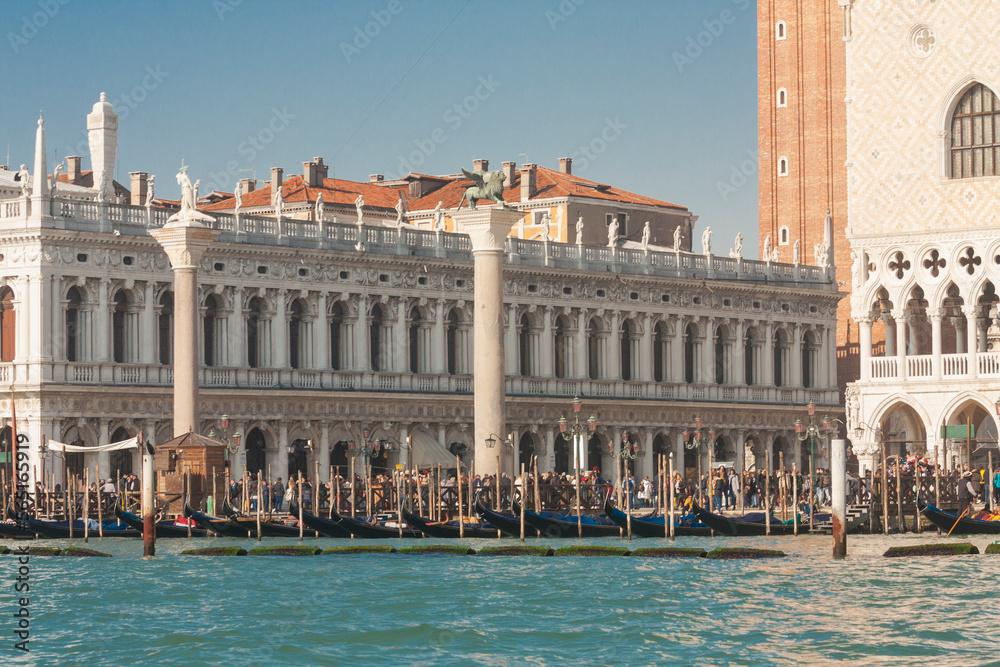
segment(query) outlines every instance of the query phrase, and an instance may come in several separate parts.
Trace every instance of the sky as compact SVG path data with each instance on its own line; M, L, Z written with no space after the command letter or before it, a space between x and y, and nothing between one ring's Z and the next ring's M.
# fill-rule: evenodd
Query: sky
M496 169L505 160L557 168L559 157L573 157L573 174L683 206L699 216L696 229L712 226L718 254L741 232L747 247L756 247L757 231L756 3L752 0L452 0L295 1L215 0L164 2L102 2L98 0L5 0L0 23L0 163L33 165L34 135L39 111L45 118L49 171L68 154L79 154L89 170L85 117L104 90L120 117L116 179L127 186L129 171L157 174L157 196L178 198L174 175L183 160L202 189L231 191L238 178L268 179L271 167L283 167L285 175L302 173L302 163L320 155L330 167L330 176L365 181L371 173L395 178L410 171L448 175L483 157Z

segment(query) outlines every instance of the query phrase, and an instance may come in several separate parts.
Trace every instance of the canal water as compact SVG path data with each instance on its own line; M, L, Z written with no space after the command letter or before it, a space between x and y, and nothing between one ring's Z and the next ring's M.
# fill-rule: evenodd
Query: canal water
M155 560L143 561L140 540L91 539L89 547L115 555L113 559L30 558L30 654L12 650L15 558L2 556L2 664L214 664L551 665L574 664L903 664L972 665L1000 663L1000 631L997 590L1000 556L881 558L886 547L941 540L934 534L850 537L848 560L831 561L829 535L788 538L677 538L676 547L742 546L781 548L788 558L752 561L712 561L701 559L487 557L401 554L299 557L180 557L181 549L219 544L259 545L256 541L227 539L160 540ZM637 547L663 545L665 540L535 540L528 542L556 547L580 543ZM361 541L307 539L304 543L325 548ZM433 540L386 540L394 545L441 543ZM295 544L296 540L264 539L264 545ZM982 552L991 539L972 539ZM60 546L69 542L46 540L34 544ZM487 541L464 540L475 549Z

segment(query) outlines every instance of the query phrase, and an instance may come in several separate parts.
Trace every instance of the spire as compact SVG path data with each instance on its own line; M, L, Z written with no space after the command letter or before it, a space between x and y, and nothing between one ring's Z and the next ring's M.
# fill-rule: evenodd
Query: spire
M36 134L34 167L33 172L33 180L32 197L47 197L49 192L48 183L48 175L46 163L46 153L44 123L40 113Z
M828 209L824 222L824 239L823 241L826 247L828 255L828 262L830 267L835 267L834 242L834 237L833 220L830 209Z

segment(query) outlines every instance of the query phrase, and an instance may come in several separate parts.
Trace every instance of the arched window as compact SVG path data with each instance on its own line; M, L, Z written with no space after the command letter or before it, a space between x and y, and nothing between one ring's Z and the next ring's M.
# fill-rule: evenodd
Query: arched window
M685 329L684 338L685 383L691 384L695 382L695 364L696 342L696 333L692 325L688 324Z
M417 373L422 372L420 348L421 338L421 315L419 309L415 307L410 311L410 322L408 334L409 338L409 368L411 373Z
M778 241L779 239L779 245L784 246L789 245L789 228L786 226L782 226L779 230Z
M777 21L775 28L775 39L778 41L786 39L786 25L784 21Z
M215 326L215 322L218 312L217 303L214 295L209 295L205 301L205 313L203 323L203 344L204 366L216 366L215 343L216 338Z
M600 379L602 374L601 361L601 351L600 347L602 343L601 336L601 327L596 318L591 320L589 327L588 338L588 372L589 378L594 380Z
M302 335L303 323L303 307L300 299L295 299L291 305L291 311L289 323L289 364L291 368L296 369L300 368L303 355Z
M780 157L778 163L778 176L788 176L788 159L785 157Z
M519 440L518 455L518 464L524 464L526 470L530 471L532 467L531 463L534 450L534 442L530 433L524 433Z
M632 347L634 335L632 325L627 320L622 323L620 335L620 351L621 373L622 380L627 381L631 380L633 376L632 370Z
M532 369L531 331L530 320L526 314L520 318L518 327L519 357L519 370L522 377L532 376L533 367Z
M572 444L564 438L558 437L554 444L554 455L555 453L554 468L555 472L564 473L571 472L571 458L570 456Z
M331 368L334 370L340 370L344 367L345 355L342 354L342 326L344 322L344 312L341 304L338 302L333 304L331 311L329 322L330 332L330 352Z
M568 375L568 363L569 343L570 341L564 316L561 315L556 318L554 331L555 341L554 349L555 355L554 371L557 378L566 378Z
M380 305L376 304L372 307L369 328L369 348L371 371L376 372L381 371L383 366L382 349L382 329L384 325L384 316Z
M308 475L308 439L295 439L290 444L290 450L287 454L288 471L290 479L293 476L297 478L300 476L304 477Z
M669 357L668 352L668 333L666 328L662 323L658 323L655 328L654 332L653 351L653 379L657 382L663 382L668 376L668 368L667 361Z
M992 90L982 84L975 84L964 93L955 108L951 121L951 177L957 179L1000 175L1000 101Z
M787 107L787 92L785 88L780 88L777 92L777 107Z
M113 360L118 363L123 363L131 360L131 338L132 334L129 313L130 300L127 291L120 289L115 293L112 317Z
M715 336L714 356L715 366L715 384L723 384L726 382L727 368L726 359L727 355L726 344L726 330L721 326L716 329Z
M14 292L8 287L3 287L0 291L0 362L13 362L15 355L15 312L13 304Z
M773 349L773 378L774 386L785 386L786 384L784 375L785 371L785 362L784 355L787 348L785 332L779 330L774 334Z
M66 332L66 361L75 362L82 359L81 348L81 330L80 332L82 298L79 289L74 286L67 291Z
M133 449L110 451L110 473L112 480L119 480L122 475L131 474L133 471ZM119 427L111 436L110 442L114 443L130 439L132 437L125 428Z
M173 295L170 291L162 293L159 304L160 306L160 311L158 319L158 332L159 360L160 364L168 365L172 363L173 344Z
M261 317L263 308L263 304L259 298L255 297L249 303L246 323L247 329L247 363L249 367L254 368L260 367L263 360L261 352L261 332L262 324Z
M447 370L450 375L457 375L459 371L458 359L459 360L458 346L459 330L459 318L456 310L451 310L448 316L447 329L446 335L447 339Z
M349 474L348 441L337 441L330 450L330 460L329 464L335 468L335 475L346 476Z

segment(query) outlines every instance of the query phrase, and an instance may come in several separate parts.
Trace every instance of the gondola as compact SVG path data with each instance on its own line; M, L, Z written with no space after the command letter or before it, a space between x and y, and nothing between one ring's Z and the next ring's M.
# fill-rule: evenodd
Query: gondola
M154 524L156 538L176 538L197 537L204 537L208 535L209 531L203 528L191 526L190 531L190 536L188 526L176 525L173 521L167 520L162 520ZM129 512L124 511L120 506L116 504L115 509L115 515L123 522L129 526L141 532L143 529L143 521L142 517Z
M408 528L403 528L400 535L400 528L368 523L359 519L344 516L333 510L332 514L337 523L355 537L362 538L418 538L423 537L421 532Z
M767 534L767 526L765 522L765 515L761 512L748 514L738 518L731 518L712 513L695 504L693 510L697 518L717 533L724 536L762 536ZM770 531L770 535L795 535L793 524L785 524L772 516ZM809 533L809 526L807 522L798 524L798 535Z
M44 521L25 516L23 520L27 529L37 534L40 538L57 539L80 538L84 537L84 523L82 519L74 519L72 526L72 536L68 521ZM103 537L127 537L132 538L141 537L142 533L124 524L120 524L116 521L105 521L103 525ZM91 520L88 537L101 537L101 532L97 526L97 520Z
M353 535L344 528L339 525L338 521L317 516L302 510L302 518L304 525L313 531L324 537L343 538L349 538ZM296 505L291 505L288 511L294 516L299 516L299 510Z
M588 515L581 515L578 526L577 516L563 515L546 516L529 510L524 510L525 522L530 525L542 535L551 538L596 537L621 537L621 530L617 524L603 524ZM516 516L520 517L521 507L515 500L512 507Z
M1000 521L988 521L967 517L960 518L957 514L947 512L930 505L921 504L919 508L925 518L946 534L958 535L975 534L1000 534Z
M257 531L257 517L240 515L229 503L227 498L223 504L223 511L234 526L249 533L251 537L256 537ZM262 516L260 524L260 532L262 537L298 537L300 531L297 525L291 526L271 520L265 520ZM318 536L315 530L308 530L314 534L309 537Z
M193 509L189 504L185 503L183 510L184 516L193 519L198 527L208 530L220 536L243 538L247 538L251 536L247 529L233 523L227 518L216 517Z
M5 539L20 540L35 539L35 533L27 528L24 524L16 521L0 521L0 537Z
M443 538L458 538L463 536L467 538L496 538L500 535L497 528L487 523L479 524L465 523L463 531L459 529L457 522L436 522L426 518L418 516L402 508L402 515L405 522L428 537Z
M483 520L499 529L502 533L511 536L516 537L520 537L520 517L512 514L497 512L484 505L481 499L477 498L475 505L475 509L477 513ZM528 537L536 537L540 534L526 520L525 525L525 535Z
M661 538L666 536L665 530L666 516L644 517L631 516L631 528L633 536ZM711 529L705 525L690 525L694 522L685 521L679 516L675 514L674 536L711 536ZM626 513L614 507L611 501L611 493L605 501L604 513L627 534L628 526L628 519Z

